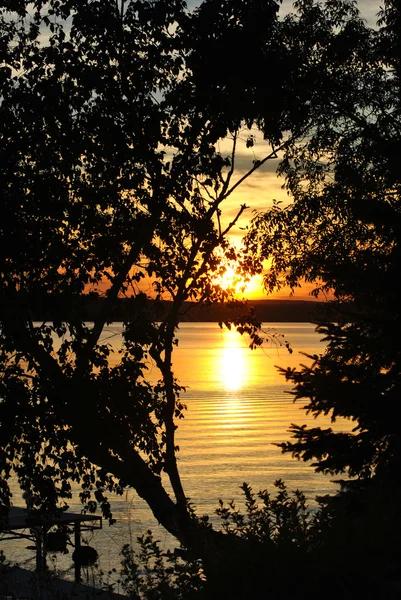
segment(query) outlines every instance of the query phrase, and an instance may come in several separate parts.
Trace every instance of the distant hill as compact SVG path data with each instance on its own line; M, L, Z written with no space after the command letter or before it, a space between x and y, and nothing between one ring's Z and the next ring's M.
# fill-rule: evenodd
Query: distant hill
M100 313L104 306L105 299L91 295L72 298L61 297L55 298L47 297L35 302L28 301L29 311L33 320L51 321L55 319L61 321L71 318L75 318L90 321L94 320ZM256 318L262 322L316 322L327 306L323 303L314 301L294 300L257 300L248 302L254 307ZM130 320L134 314L145 310L149 318L158 321L162 319L171 305L169 301L156 301L143 296L142 299L119 299L114 305L108 316L108 322L115 322ZM232 320L235 314L231 308L224 304L216 304L209 306L201 306L187 302L183 305L180 316L182 322L219 322Z
M262 322L316 322L322 310L322 303L313 301L287 300L255 300L248 303L254 307L256 318ZM223 305L213 305L209 307L193 306L182 320L190 321L207 322L207 321L216 322L228 320L233 316L232 311Z
M256 318L262 322L315 322L322 310L323 303L312 301L290 300L257 300L248 302L254 307ZM233 309L224 304L216 304L209 306L201 306L195 303L185 302L180 312L181 322L220 322L234 319ZM113 309L112 321L122 321L127 320L135 309L135 305L130 299L120 299ZM157 302L149 298L146 303L150 313L154 313L153 318L160 321L171 305L169 301ZM87 319L92 320L102 307L103 299L99 298L89 304L87 308Z
M248 302L255 310L256 318L262 322L315 322L322 309L323 303L312 301L290 300L257 300ZM203 306L186 302L180 312L181 322L220 322L233 319L234 314L232 308L224 304L216 304L209 306ZM135 307L130 299L120 299L113 310L112 321L123 321L129 319ZM171 305L170 301L157 302L148 298L147 303L150 313L154 313L154 320L161 320ZM87 320L92 320L101 308L103 300L99 298L87 307Z

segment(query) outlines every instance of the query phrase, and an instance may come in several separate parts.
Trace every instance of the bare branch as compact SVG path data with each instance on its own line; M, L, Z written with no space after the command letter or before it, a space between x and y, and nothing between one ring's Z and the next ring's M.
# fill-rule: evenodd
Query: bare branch
M249 208L246 204L242 204L244 205L241 205L240 209L234 219L233 219L222 233L220 238L224 238L235 225L245 210Z
M220 195L226 198L226 194L233 174L235 170L235 161L236 151L238 132L235 132L234 136L233 137L233 146L231 154L231 164L230 169L224 182L222 190Z
M252 168L232 186L229 190L225 192L221 200L222 201L231 195L234 190L236 189L247 179L258 169L265 163L269 160L276 159L277 157L277 152L281 150L286 146L287 142L284 142L278 149L273 149L271 153L269 153L266 157L259 161L254 161L254 164Z

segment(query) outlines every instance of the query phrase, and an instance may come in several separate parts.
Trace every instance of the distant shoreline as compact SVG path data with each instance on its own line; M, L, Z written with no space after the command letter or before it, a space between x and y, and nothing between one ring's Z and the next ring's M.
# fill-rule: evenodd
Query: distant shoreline
M255 313L255 317L262 322L316 322L318 319L318 315L322 313L322 303L314 301L288 300L257 300L253 301L249 301L249 306L254 307ZM213 305L209 307L192 306L188 313L188 318L184 314L182 321L195 322L218 322L233 319L233 311L223 305Z
M105 299L97 296L83 296L71 298L63 297L42 299L42 302L28 303L30 316L35 321L66 321L72 318L84 321L92 321L96 319L105 307ZM248 300L248 305L254 308L255 318L261 322L306 322L317 323L327 311L328 304L323 302L304 300ZM148 320L161 321L171 305L171 301L157 301L144 296L140 298L124 298L118 300L107 314L107 322L122 322L131 320L136 314ZM182 307L179 318L180 322L215 322L232 321L238 313L232 306L221 303L208 306L202 306L195 303L185 302Z

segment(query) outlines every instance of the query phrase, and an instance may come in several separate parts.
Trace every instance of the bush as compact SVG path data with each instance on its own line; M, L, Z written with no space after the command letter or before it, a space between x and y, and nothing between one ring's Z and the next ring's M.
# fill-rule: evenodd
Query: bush
M180 556L178 552L164 552L160 549L159 542L153 538L153 533L149 529L146 534L137 538L140 549L138 553L128 544L124 545L122 552L122 565L120 582L124 591L132 598L136 600L142 599L151 600L192 600L199 596L204 584L204 575L200 560L186 560Z
M124 591L136 600L237 600L267 598L271 600L320 600L323 593L325 600L363 597L367 600L384 597L392 600L400 597L401 521L399 510L401 495L400 490L379 485L373 479L366 482L345 482L338 494L319 498L316 508L309 508L304 494L297 490L290 493L282 480L275 481L276 494L272 496L266 491L254 493L248 484L243 484L245 513L238 509L233 501L226 504L221 500L216 511L221 520L225 543L219 551L214 550L201 561L191 558L183 551L164 553L150 531L138 539L140 551L136 552L128 545L123 547L121 581Z

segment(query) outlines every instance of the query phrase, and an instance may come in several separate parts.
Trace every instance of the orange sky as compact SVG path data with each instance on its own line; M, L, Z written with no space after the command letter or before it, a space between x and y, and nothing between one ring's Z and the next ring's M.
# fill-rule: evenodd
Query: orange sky
M246 204L250 208L244 212L236 226L232 231L230 238L233 243L239 247L247 225L254 215L254 211L263 212L272 206L273 200L277 200L285 204L290 203L291 199L283 188L284 180L276 175L279 159L274 159L268 161L243 182L224 203L222 207L222 220L227 224L235 217L241 205ZM255 160L262 160L271 150L270 146L263 140L261 135L254 131L256 142L252 148L246 148L246 139L249 135L249 130L244 130L241 141L238 145L236 157L236 172L233 178L233 183L242 177L252 167ZM314 286L309 283L296 291L292 297L289 288L270 294L269 297L263 287L263 275L257 275L247 286L245 295L250 299L289 299L293 298L298 300L305 299L313 300L310 293ZM221 142L219 149L223 155L230 153L230 141Z
M247 226L254 215L255 211L264 212L272 206L273 200L278 200L285 204L290 203L291 199L283 188L283 179L279 179L276 174L279 160L275 159L266 162L238 187L221 205L221 224L223 229L235 218L241 206L245 204L249 207L242 215L230 234L230 241L239 249L246 230ZM265 156L271 152L271 148L256 131L252 131L256 138L256 145L251 148L246 148L246 140L249 136L249 130L245 129L237 146L237 150L235 162L236 169L231 182L232 186L243 177L253 166L253 160L263 160ZM297 289L291 296L291 290L286 288L268 295L263 286L263 274L254 277L247 285L244 293L239 293L239 297L243 296L251 300L262 299L278 299L315 300L309 295L314 286L310 284L305 285ZM144 278L137 288L151 296L155 295L151 278ZM232 142L227 139L221 142L218 149L223 156L231 155ZM218 283L224 287L233 283L227 275L224 281ZM267 269L267 260L264 267Z

